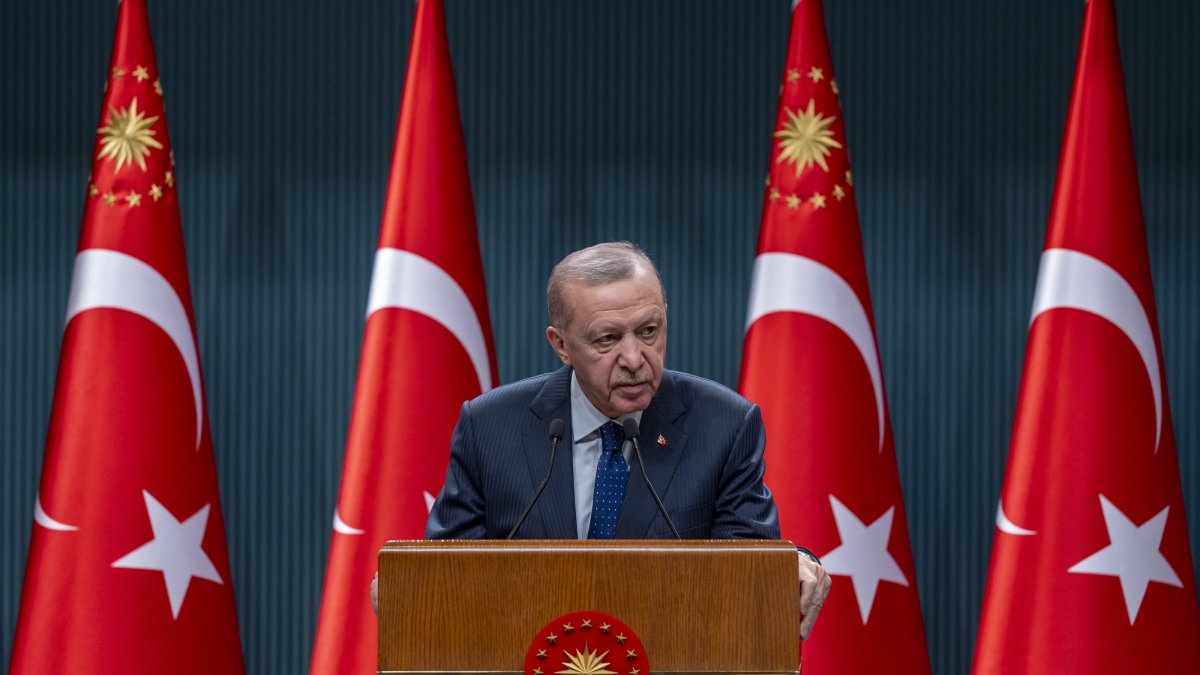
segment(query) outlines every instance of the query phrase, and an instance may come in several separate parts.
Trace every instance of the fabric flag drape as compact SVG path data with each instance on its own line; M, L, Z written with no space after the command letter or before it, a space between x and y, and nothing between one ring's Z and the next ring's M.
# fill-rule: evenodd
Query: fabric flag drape
M783 537L816 551L835 581L818 623L803 647L804 670L825 673L928 673L929 666L900 484L887 411L843 121L819 0L802 0L793 6L790 36L749 303L740 382L741 393L761 406L768 435L766 480L778 503Z
M461 403L491 388L498 380L467 166L441 0L419 0L416 16L385 207L370 289L364 338L311 671L316 674L376 672L376 624L367 589L376 569L378 550L387 539L422 539L429 509L443 482L449 458L449 442Z
M95 145L72 283L10 672L14 675L80 672L137 673L240 673L243 663L210 431L208 427L194 319L162 93L144 0L121 2Z
M1045 244L1040 264L1006 475L998 510L991 562L974 660L974 673L1200 673L1200 619L1166 386L1112 0L1091 0L1087 5Z

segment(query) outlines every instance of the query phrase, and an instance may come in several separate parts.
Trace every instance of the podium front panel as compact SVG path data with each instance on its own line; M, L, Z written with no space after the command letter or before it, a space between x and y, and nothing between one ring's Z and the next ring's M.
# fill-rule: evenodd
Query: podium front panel
M389 542L380 552L379 669L380 673L523 673L526 653L533 638L550 620L571 612L586 610L610 614L627 624L644 643L652 673L796 673L799 649L799 586L795 548L788 542L749 540L695 541L431 541Z

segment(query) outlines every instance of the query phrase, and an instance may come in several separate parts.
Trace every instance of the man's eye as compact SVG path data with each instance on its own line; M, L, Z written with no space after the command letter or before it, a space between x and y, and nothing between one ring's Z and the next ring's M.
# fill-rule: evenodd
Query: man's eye
M641 332L643 338L650 338L654 337L657 333L657 326L647 326L642 329Z
M598 337L595 341L596 344L602 346L607 346L612 345L616 341L614 336L610 335L605 335Z

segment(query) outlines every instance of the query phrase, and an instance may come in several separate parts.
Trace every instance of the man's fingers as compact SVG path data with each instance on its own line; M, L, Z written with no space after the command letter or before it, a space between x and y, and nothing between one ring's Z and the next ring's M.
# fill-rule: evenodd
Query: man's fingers
M800 635L801 639L806 639L810 633L828 594L831 584L831 579L824 568L814 563L807 565L801 563L801 578L800 605L801 614Z
M370 585L370 594L372 606L375 613L378 614L378 573L377 571Z
M800 610L802 615L807 615L809 611L816 589L817 583L815 579L802 579L800 591Z
M804 616L800 625L800 636L802 640L806 640L811 631L816 619L816 613L811 613Z
M823 605L823 600L818 600L813 597L819 592L814 589L809 593L810 597L807 602L802 601L801 606L801 610L802 618L800 626L800 633L801 639L807 639L818 616ZM815 587L818 584L811 584Z

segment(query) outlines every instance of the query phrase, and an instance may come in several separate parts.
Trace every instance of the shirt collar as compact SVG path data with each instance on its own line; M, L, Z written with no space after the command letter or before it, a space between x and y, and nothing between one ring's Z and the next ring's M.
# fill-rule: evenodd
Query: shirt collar
M583 439L591 435L602 425L611 420L595 407L580 387L575 371L572 368L570 388L571 418L573 437L573 442L577 443ZM619 425L623 423L625 419L632 418L640 424L643 411L639 410L619 417L615 420Z

